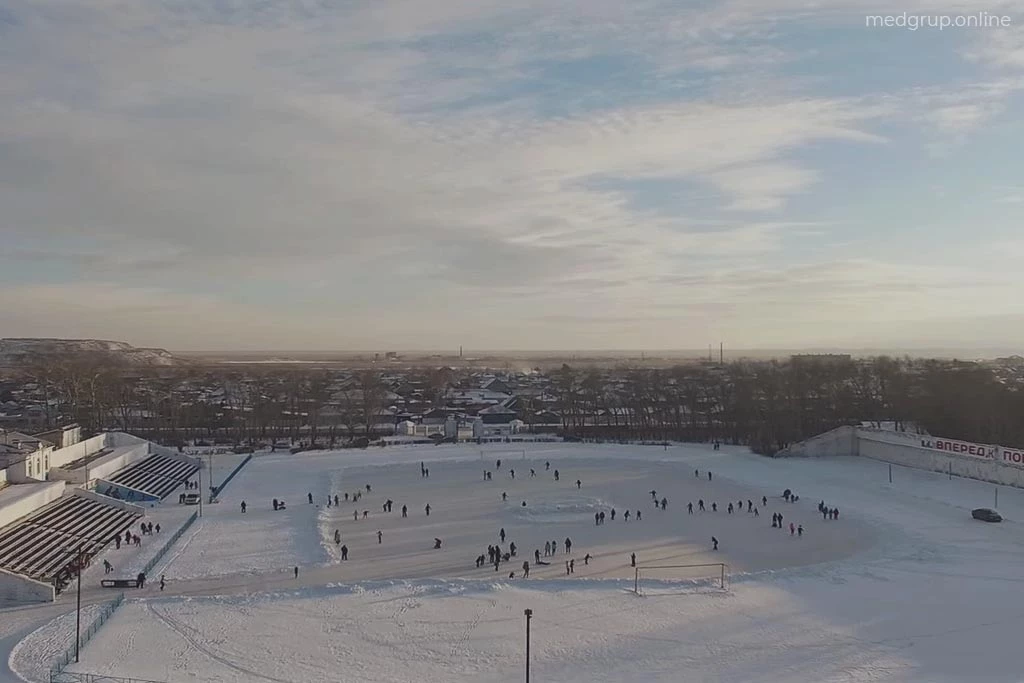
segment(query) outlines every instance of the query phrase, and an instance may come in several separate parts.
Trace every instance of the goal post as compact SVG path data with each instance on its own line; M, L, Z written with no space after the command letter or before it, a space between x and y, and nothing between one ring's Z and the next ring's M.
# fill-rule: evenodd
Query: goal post
M725 590L726 586L727 564L723 563L702 563L700 564L646 565L635 567L634 580L634 593L641 595L641 582L645 575L650 579L656 574L661 574L658 580L688 580L692 581L714 579L720 589Z
M480 461L489 459L498 460L526 460L526 451L522 449L480 449Z

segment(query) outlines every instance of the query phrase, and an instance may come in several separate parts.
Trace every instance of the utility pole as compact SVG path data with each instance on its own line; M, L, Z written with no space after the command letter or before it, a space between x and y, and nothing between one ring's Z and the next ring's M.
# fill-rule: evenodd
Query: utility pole
M203 496L202 473L202 469L200 465L198 472L199 496L199 509L198 516L202 518Z
M76 626L75 651L75 662L79 664L80 658L80 629L81 605L82 566L84 562L84 550L85 546L82 542L78 549L76 562L77 584Z
M524 613L526 618L526 682L529 683L530 679L530 628L532 616L533 614L532 609L525 609Z

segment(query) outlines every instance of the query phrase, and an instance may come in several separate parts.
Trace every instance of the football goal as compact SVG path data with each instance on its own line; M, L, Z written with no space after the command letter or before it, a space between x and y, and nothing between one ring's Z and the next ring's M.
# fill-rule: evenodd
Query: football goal
M642 594L644 580L653 581L681 581L697 583L704 582L711 582L722 590L726 588L727 565L723 563L706 563L702 564L646 565L635 567L634 592L638 595Z
M491 460L495 461L499 459L505 461L526 460L526 451L521 449L482 449L480 452L480 460Z

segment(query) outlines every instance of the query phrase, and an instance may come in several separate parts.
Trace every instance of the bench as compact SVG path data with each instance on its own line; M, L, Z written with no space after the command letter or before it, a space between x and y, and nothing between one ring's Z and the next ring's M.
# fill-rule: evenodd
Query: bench
M101 586L105 588L138 588L138 583L137 579L105 579L101 581Z

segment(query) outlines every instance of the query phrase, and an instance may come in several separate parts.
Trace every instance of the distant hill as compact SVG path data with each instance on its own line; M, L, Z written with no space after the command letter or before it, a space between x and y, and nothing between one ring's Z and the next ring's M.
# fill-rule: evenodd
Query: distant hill
M89 354L94 355L104 355L112 360L133 366L171 366L185 364L184 360L176 357L164 349L135 347L125 342L85 339L23 338L1 338L0 343L0 366L15 367L31 364L42 356L58 356L65 358Z

